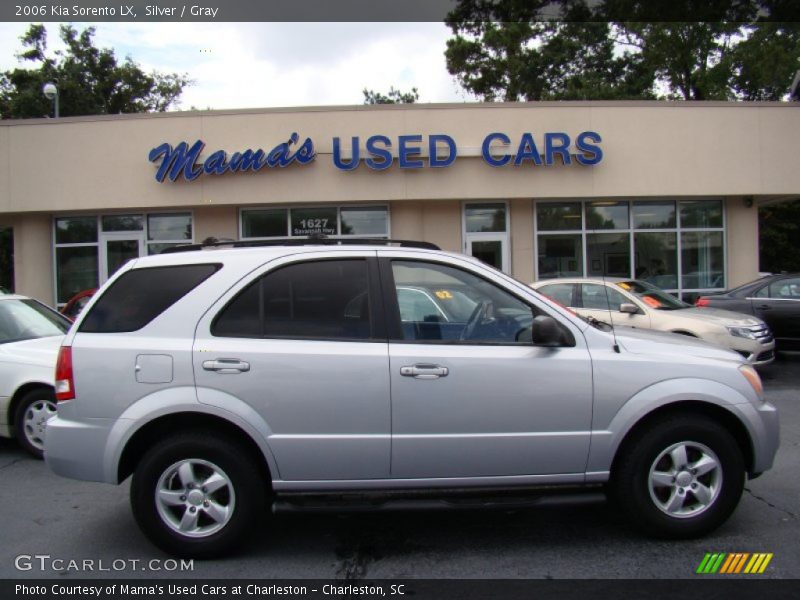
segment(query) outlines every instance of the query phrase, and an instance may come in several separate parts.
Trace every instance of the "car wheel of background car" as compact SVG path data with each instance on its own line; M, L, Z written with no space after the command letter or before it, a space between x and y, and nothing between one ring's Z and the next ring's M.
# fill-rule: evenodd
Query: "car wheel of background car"
M233 441L210 432L188 432L162 441L148 451L135 469L131 487L131 502L135 518L147 537L160 548L173 555L196 558L208 558L221 555L241 546L243 541L258 528L267 512L267 483L258 465L247 449Z
M22 446L35 457L41 459L43 454L46 421L56 414L56 405L53 390L45 388L37 388L24 395L16 409L14 425L16 437Z
M657 423L643 431L620 449L621 453L612 473L611 486L611 497L639 527L652 535L668 538L687 538L700 536L714 530L728 518L736 507L743 491L745 471L742 453L732 435L719 424L705 417L690 415L678 415Z

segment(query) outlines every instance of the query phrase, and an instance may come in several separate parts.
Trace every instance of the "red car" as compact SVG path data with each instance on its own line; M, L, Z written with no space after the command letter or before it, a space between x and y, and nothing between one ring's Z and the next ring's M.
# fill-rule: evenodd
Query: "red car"
M76 320L75 319L96 292L96 288L92 288L80 292L73 296L59 312L72 321Z

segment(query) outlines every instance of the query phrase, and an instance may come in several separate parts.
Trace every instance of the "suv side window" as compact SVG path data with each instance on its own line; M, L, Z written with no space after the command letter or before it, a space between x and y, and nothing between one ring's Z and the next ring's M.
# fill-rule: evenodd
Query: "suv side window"
M144 327L222 267L218 264L197 264L175 266L132 269L123 274L103 293L81 324L78 331L93 333L118 333L135 331Z
M609 310L609 304L612 310L617 311L622 303L631 303L624 296L612 288L606 286L595 284L581 284L582 300L582 306L584 309L605 310Z
M257 279L230 302L217 316L211 326L212 335L219 337L318 339L368 340L373 338L371 323L368 265L366 259L347 259L343 260L324 260L292 264L267 273Z
M534 314L531 306L490 282L463 270L436 263L414 261L392 260L391 265L398 305L403 340L419 343L451 343L530 344L530 328ZM408 303L412 297L420 301L419 305L412 306ZM528 334L527 343L524 336L527 330Z

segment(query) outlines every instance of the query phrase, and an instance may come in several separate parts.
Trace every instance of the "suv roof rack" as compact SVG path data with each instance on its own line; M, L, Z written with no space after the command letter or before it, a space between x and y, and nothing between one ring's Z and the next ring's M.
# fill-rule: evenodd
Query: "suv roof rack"
M303 238L295 238L279 240L257 240L243 241L209 238L200 243L192 244L184 244L167 248L161 251L161 254L165 254L199 250L222 247L242 248L278 246L334 245L381 245L436 250L440 250L439 246L429 242L409 240L378 239L372 238L332 238L316 236L311 236Z

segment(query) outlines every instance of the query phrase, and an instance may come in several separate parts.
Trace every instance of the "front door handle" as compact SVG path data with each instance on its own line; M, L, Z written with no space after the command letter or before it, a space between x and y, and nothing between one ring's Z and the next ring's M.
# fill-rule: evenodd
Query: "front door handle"
M434 379L447 376L449 372L449 368L433 364L418 364L410 366L404 366L400 368L400 374L403 376L413 377L417 379Z
M219 358L221 359L203 361L202 366L204 370L216 372L222 374L233 374L250 371L250 364L239 359L235 359Z

